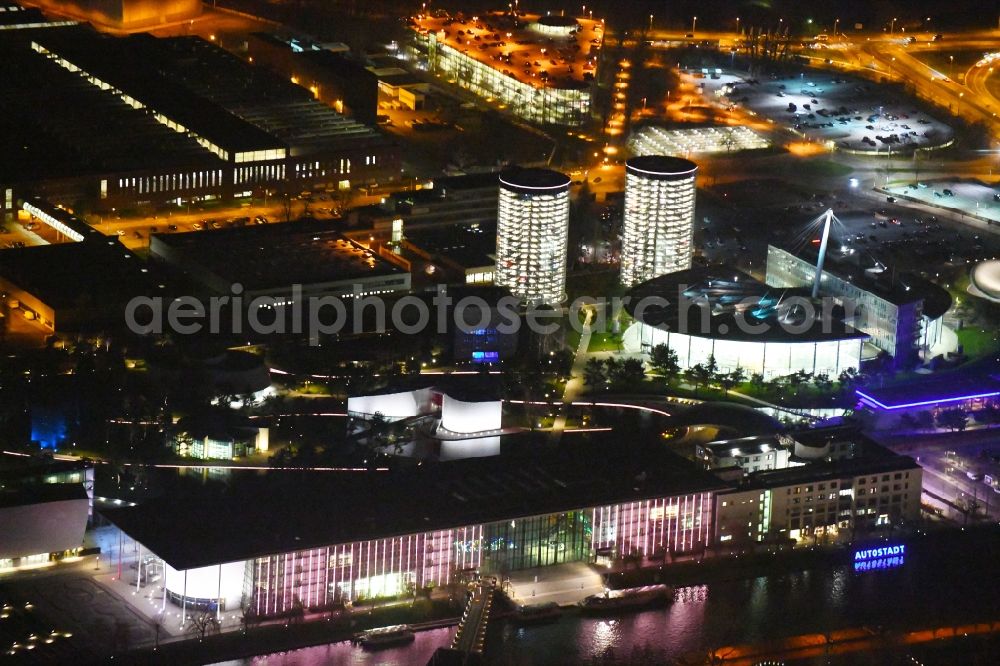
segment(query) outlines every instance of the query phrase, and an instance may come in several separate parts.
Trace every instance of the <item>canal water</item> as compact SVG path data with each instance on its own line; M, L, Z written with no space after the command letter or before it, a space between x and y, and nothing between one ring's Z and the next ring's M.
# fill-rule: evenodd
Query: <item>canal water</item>
M665 608L625 614L612 618L586 617L570 611L553 624L519 628L499 621L490 626L485 663L499 665L581 664L604 658L609 650L617 657L616 663L628 663L633 646L648 649L660 663L726 646L767 641L807 633L821 633L844 628L863 627L905 630L950 626L971 621L1000 620L1000 539L996 530L985 533L954 533L908 539L903 554L855 563L853 553L846 553L844 563L806 571L770 574L743 580L718 579L706 584L678 589L674 603ZM370 653L344 642L227 663L283 666L315 666L335 664L425 665L436 647L448 644L454 628L419 633L413 645ZM968 663L954 651L945 655L917 647L906 651L929 664Z

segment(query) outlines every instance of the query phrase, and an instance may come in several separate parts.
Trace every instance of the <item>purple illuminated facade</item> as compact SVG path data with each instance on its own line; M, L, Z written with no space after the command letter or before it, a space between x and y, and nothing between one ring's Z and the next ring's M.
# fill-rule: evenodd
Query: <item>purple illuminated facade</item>
M575 561L589 561L627 556L660 557L669 552L696 552L711 542L713 531L713 492L700 492L506 520L462 527L314 548L247 560L243 602L253 605L260 615L282 614L300 602L305 608L320 608L336 602L408 594L420 588L446 585L463 572L474 570L495 573Z

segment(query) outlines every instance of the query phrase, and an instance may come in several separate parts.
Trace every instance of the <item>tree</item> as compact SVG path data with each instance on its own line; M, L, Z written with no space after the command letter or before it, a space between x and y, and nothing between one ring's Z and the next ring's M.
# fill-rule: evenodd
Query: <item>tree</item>
M741 368L737 368L732 371L724 374L719 377L719 382L724 390L728 392L732 389L745 381L746 377L746 372Z
M158 649L160 640L160 635L166 620L163 613L159 612L151 618L150 623L154 632L154 647Z
M208 635L213 633L217 634L220 630L220 624L215 612L208 610L189 615L186 628L187 632L202 640Z
M818 373L813 378L813 383L820 392L825 393L831 389L833 382L828 373Z
M256 610L255 606L252 602L242 609L240 620L241 627L244 634L259 625L262 619Z
M939 427L946 428L950 431L964 431L967 427L969 419L968 412L962 408L946 409L938 413L936 420Z
M861 377L855 368L850 367L839 373L838 380L843 390L847 390L860 383Z
M384 414L380 412L375 412L372 416L368 423L371 442L374 445L381 445L385 440L389 430L389 423Z
M616 365L613 371L609 368L609 377L613 383L629 386L645 380L645 368L641 360L634 358L628 358L621 363Z
M1000 423L1000 407L990 404L982 408L982 409L975 413L975 419L977 423L988 426Z
M699 389L707 386L713 378L713 374L706 365L699 363L692 366L685 371L685 376L695 387L697 393Z
M795 395L798 395L802 385L806 383L811 374L801 370L787 376L786 379L789 385L793 388Z
M710 377L710 378L714 379L719 371L719 367L716 358L714 354L710 354L705 364L705 367Z
M915 416L917 425L920 430L932 430L935 426L935 422L934 415L929 410L921 410Z
M602 387L606 385L607 381L606 366L600 359L594 358L590 358L585 365L584 370L583 380L586 385L592 387Z
M668 381L675 379L681 370L677 353L665 344L659 344L652 347L650 354L650 364L654 370Z

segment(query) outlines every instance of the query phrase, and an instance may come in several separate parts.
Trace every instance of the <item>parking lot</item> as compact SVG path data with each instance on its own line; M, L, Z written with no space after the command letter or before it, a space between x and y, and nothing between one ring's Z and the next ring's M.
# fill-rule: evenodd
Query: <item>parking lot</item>
M928 205L940 207L961 213L978 216L993 224L1000 225L1000 190L980 182L979 181L942 181L896 184L884 188L888 193L901 197L907 197Z
M943 145L953 138L953 130L949 126L928 114L893 88L882 87L860 79L810 71L791 78L762 79L749 82L745 79L728 79L729 99L757 113L793 129L812 140L832 143L836 148L865 152L907 151ZM728 80L721 78L717 81L706 81L706 88L723 85Z
M840 223L834 225L831 238L833 251L847 250L860 253L874 265L876 261L902 269L922 272L934 280L939 272L1000 255L1000 237L973 229L945 217L932 215L906 207L902 201L889 202L886 196L847 187L833 191L811 193L774 178L722 184L710 189L715 196L699 198L697 215L699 243L707 260L733 263L760 275L764 270L768 243L799 241L804 244L819 237L818 217L831 207Z

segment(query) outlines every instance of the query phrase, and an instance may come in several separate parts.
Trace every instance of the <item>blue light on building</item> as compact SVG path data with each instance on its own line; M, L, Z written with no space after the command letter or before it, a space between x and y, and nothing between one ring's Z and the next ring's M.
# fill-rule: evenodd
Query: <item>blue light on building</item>
M496 351L473 351L471 355L473 363L494 363L499 362L499 353Z
M903 543L887 546L855 550L853 558L853 567L855 572L890 569L899 567L904 564L906 547Z

